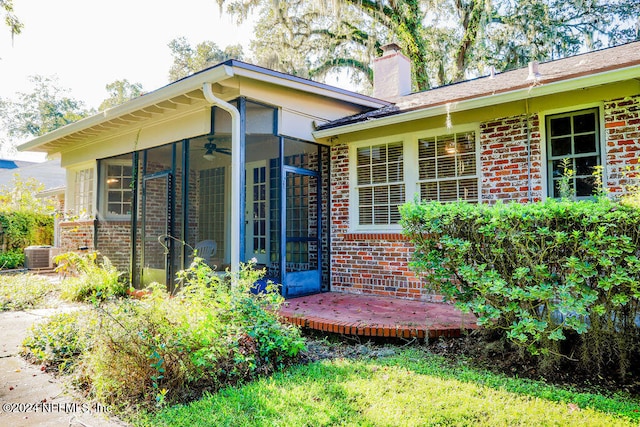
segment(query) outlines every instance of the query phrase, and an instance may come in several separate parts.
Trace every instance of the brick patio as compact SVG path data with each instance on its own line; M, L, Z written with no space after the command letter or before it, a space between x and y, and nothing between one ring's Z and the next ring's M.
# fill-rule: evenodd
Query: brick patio
M452 305L445 303L433 303L379 296L346 294L334 292L323 293L286 300L280 311L281 316L287 321L305 328L338 334L371 337L412 338L459 337L462 331L476 328L475 316L468 314L463 314Z

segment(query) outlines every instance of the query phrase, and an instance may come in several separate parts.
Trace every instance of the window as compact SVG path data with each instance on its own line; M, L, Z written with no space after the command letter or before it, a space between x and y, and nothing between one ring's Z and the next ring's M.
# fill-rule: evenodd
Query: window
M558 184L563 175L564 170L561 166L563 159L569 159L569 166L575 173L571 183L577 197L592 197L594 184L592 179L593 168L601 163L598 120L599 116L598 108L550 116L546 116L547 147L548 159L548 194L552 197L559 197L559 188Z
M116 216L131 215L132 190L131 188L132 178L132 167L131 163L126 164L112 163L105 163L106 171L106 208L108 216Z
M421 200L448 202L449 201L464 200L474 202L478 202L478 180L476 164L476 145L474 132L464 132L435 137L419 139L418 144L419 189Z
M74 190L73 213L77 215L93 215L93 206L94 168L87 168L85 169L79 170L75 173Z
M357 148L357 180L359 225L383 225L396 224L400 219L399 206L405 201L403 146L403 142L395 142L366 146Z

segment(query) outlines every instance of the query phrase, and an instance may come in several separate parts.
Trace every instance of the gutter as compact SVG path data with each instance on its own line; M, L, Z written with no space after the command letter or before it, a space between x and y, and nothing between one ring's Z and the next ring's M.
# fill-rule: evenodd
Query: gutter
M18 146L18 151L29 151L46 144L103 123L140 110L200 88L205 83L215 83L225 80L234 76L233 69L227 65L221 65L206 72L199 73L146 94L118 106L106 110L98 114L91 116L57 129Z
M212 83L206 82L202 84L202 90L206 100L213 106L219 107L227 112L231 115L232 122L231 135L231 149L232 149L231 162L231 242L230 242L232 283L237 279L237 274L239 270L240 257L240 221L243 219L240 211L242 189L240 188L241 180L241 146L240 142L241 122L241 116L239 110L231 104L215 96L212 89Z
M522 100L528 98L553 94L561 92L579 89L640 77L640 64L619 69L600 74L585 76L555 82L543 83L538 86L532 86L503 93L487 95L481 97L447 103L405 112L398 114L377 118L373 118L363 121L336 127L312 132L313 137L317 140L360 131L443 115L450 113L476 109L499 104Z

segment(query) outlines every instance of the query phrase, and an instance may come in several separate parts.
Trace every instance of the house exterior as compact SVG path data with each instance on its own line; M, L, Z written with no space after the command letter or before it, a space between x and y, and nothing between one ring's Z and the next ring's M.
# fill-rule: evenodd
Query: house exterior
M410 69L408 59L393 45L374 63L374 97L369 97L236 61L226 62L119 106L28 142L20 149L58 153L67 172L66 207L75 215L60 225L64 249L96 248L121 267L129 270L136 285L155 280L171 283L174 272L188 264L192 249L199 241L214 240L217 248L207 261L221 269L252 258L266 267L269 276L283 284L283 294L288 297L327 290L433 300L407 266L412 248L400 232L398 206L415 198L445 201L462 199L482 203L502 201L529 202L556 196L561 161L567 157L576 172L573 184L579 197L591 196L593 166L604 166L604 182L614 196L622 193L627 182L625 167L637 165L640 154L640 46L637 42L463 82L419 93L409 93Z

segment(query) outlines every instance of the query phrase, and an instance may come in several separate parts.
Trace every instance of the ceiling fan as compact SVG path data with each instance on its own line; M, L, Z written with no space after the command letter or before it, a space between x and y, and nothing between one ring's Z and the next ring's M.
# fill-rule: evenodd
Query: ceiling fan
M203 156L204 160L213 161L216 157L215 153L218 153L226 155L232 155L231 150L227 148L218 147L216 143L212 142L217 138L215 136L211 136L207 138L208 142L204 146L205 150L206 150ZM220 140L220 138L217 139Z

